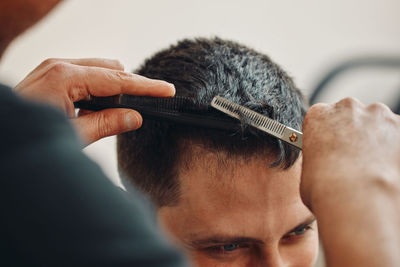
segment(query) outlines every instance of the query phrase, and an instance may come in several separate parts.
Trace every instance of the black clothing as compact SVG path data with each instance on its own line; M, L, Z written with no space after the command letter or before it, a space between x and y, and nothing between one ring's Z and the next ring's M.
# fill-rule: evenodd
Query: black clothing
M148 218L146 210L136 201L129 200L107 179L98 166L91 161L81 152L82 148L74 131L63 114L50 107L24 101L11 92L10 88L0 85L0 164L1 168L0 179L0 250L0 266L157 266L184 266L183 257L162 239L152 221Z

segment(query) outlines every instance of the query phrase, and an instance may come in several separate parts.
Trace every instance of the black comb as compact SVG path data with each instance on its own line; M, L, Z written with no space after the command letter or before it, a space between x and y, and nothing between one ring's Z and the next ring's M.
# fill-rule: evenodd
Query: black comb
M163 98L144 96L120 95L116 96L106 97L93 97L89 100L83 100L74 103L75 108L90 110L95 111L111 108L124 108L133 109L139 112L144 119L173 122L179 124L224 130L236 130L240 129L240 122L220 113L208 105L197 103L192 99L188 97L178 96L170 98Z

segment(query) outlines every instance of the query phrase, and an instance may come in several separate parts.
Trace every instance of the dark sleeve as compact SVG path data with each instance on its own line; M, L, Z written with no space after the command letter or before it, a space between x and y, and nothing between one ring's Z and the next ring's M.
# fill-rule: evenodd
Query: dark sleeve
M164 241L153 223L149 220L145 209L137 202L128 200L105 176L97 165L88 159L81 151L81 147L75 133L62 113L48 107L26 102L17 97L7 88L0 86L0 162L1 168L0 181L0 205L1 209L0 228L0 266L157 266L184 266L184 261L181 255Z

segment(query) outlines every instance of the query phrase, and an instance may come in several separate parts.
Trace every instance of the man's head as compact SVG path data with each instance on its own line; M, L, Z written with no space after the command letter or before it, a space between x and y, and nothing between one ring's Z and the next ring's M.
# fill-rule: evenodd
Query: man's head
M193 260L201 265L223 263L254 266L268 262L273 265L292 264L299 266L310 266L315 259L317 248L317 235L312 215L302 203L299 194L300 170L301 161L297 150L271 137L245 126L240 130L233 132L175 124L167 122L145 120L141 129L118 136L118 157L120 174L125 185L133 184L149 195L158 207L159 218L165 228L180 245L189 250ZM176 96L187 96L202 104L210 103L214 95L219 95L271 117L295 129L300 129L305 111L304 103L300 93L286 73L266 56L239 44L217 39L184 40L148 59L137 73L152 78L165 80L176 85ZM314 229L309 231L310 224Z

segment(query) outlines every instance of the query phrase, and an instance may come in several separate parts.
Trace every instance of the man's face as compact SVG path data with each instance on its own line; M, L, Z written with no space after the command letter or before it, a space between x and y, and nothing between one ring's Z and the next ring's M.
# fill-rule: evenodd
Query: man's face
M182 195L178 204L172 207L161 207L158 212L161 223L174 240L187 252L192 262L199 266L312 266L316 259L318 251L318 240L317 227L314 217L302 203L299 193L299 189L301 166L301 159L288 170L267 167L271 160L252 157L247 159L231 158L204 151L179 172L180 186Z

